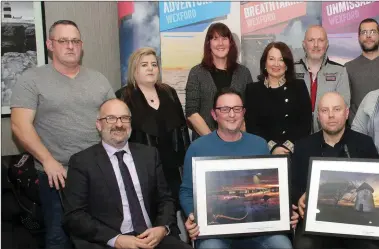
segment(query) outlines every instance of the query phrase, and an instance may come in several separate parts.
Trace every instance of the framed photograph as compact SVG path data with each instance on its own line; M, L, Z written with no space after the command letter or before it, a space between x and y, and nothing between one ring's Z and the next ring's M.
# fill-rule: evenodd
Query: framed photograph
M308 180L306 213L304 231L308 233L346 237L364 237L372 239L379 239L379 160L365 159L335 158L311 158Z
M197 157L193 158L193 173L195 217L196 221L200 228L200 233L199 238L207 238L221 236L238 236L256 233L285 232L290 231L290 214L289 183L288 177L289 173L288 160L286 156L268 156L266 157Z
M10 116L10 101L12 89L20 75L26 70L33 67L40 66L47 63L47 55L44 44L45 38L44 32L45 26L43 6L43 2L39 2L25 1L21 2L9 1L1 1L1 17L2 18L1 27L1 92L2 96L1 101L1 108L2 117Z

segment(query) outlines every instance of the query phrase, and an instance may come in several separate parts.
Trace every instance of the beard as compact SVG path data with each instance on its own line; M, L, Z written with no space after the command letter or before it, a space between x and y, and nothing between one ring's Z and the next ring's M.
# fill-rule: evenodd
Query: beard
M131 128L129 131L125 136L117 137L119 136L113 136L112 133L115 132L127 132L127 128L125 127L114 127L109 130L109 134L108 136L110 140L111 140L113 144L118 144L116 145L124 144L128 141L131 135Z
M374 52L378 50L379 45L379 41L378 41L370 48L371 47L366 47L365 44L360 42L361 49L365 52Z
M325 128L325 129L322 130L327 134L332 136L336 135L340 133L344 130L345 127L343 126L335 130L329 130Z
M126 128L122 127L114 127L116 128L111 128L110 131L111 132L117 131L115 132L120 131L121 132L126 131Z

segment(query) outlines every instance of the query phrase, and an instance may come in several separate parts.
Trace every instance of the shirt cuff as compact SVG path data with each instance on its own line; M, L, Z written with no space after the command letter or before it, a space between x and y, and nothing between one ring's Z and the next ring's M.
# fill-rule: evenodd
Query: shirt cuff
M165 225L166 231L166 235L164 236L168 236L171 232L171 231L168 225Z
M288 149L291 153L294 153L294 145L291 141L287 140L287 142L286 140L284 144L283 142L283 146Z
M108 241L107 244L108 245L114 248L115 248L115 244L116 240L118 237L118 236L122 235L120 234L116 236Z
M277 143L272 140L271 139L268 143L268 145L270 153L272 153L273 150L277 147Z

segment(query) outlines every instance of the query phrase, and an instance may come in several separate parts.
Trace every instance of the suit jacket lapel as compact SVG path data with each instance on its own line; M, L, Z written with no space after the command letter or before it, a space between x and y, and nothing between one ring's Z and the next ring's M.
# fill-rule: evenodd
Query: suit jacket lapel
M146 159L143 154L139 151L135 144L131 143L129 143L129 148L131 152L138 177L142 193L145 206L149 216L150 216L150 210L149 193L149 189L147 176L148 176L147 168L145 167Z
M117 203L117 207L118 209L121 213L123 216L122 202L116 176L112 165L107 153L101 143L100 142L96 148L96 155L97 159L96 161L102 172L104 177L104 179L109 188L111 194L115 199Z

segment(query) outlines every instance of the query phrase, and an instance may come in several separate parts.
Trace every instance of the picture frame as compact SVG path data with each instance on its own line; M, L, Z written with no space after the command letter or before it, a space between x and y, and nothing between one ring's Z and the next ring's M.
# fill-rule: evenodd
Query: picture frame
M291 208L289 182L289 160L287 156L253 156L251 157L195 157L192 159L193 171L194 213L196 222L200 228L200 233L198 238L202 239L207 238L240 236L252 234L273 233L281 232L286 233L291 231L290 222L290 212Z
M45 43L46 38L45 29L44 2L36 2L38 1L28 2L2 1L1 5L2 11L2 51L1 55L2 59L1 92L2 96L1 107L2 118L10 116L10 100L13 87L17 81L18 77L25 71L30 68L43 65L47 63L47 53Z
M326 158L311 157L309 168L304 229L304 233L329 236L362 238L379 240L379 159Z

